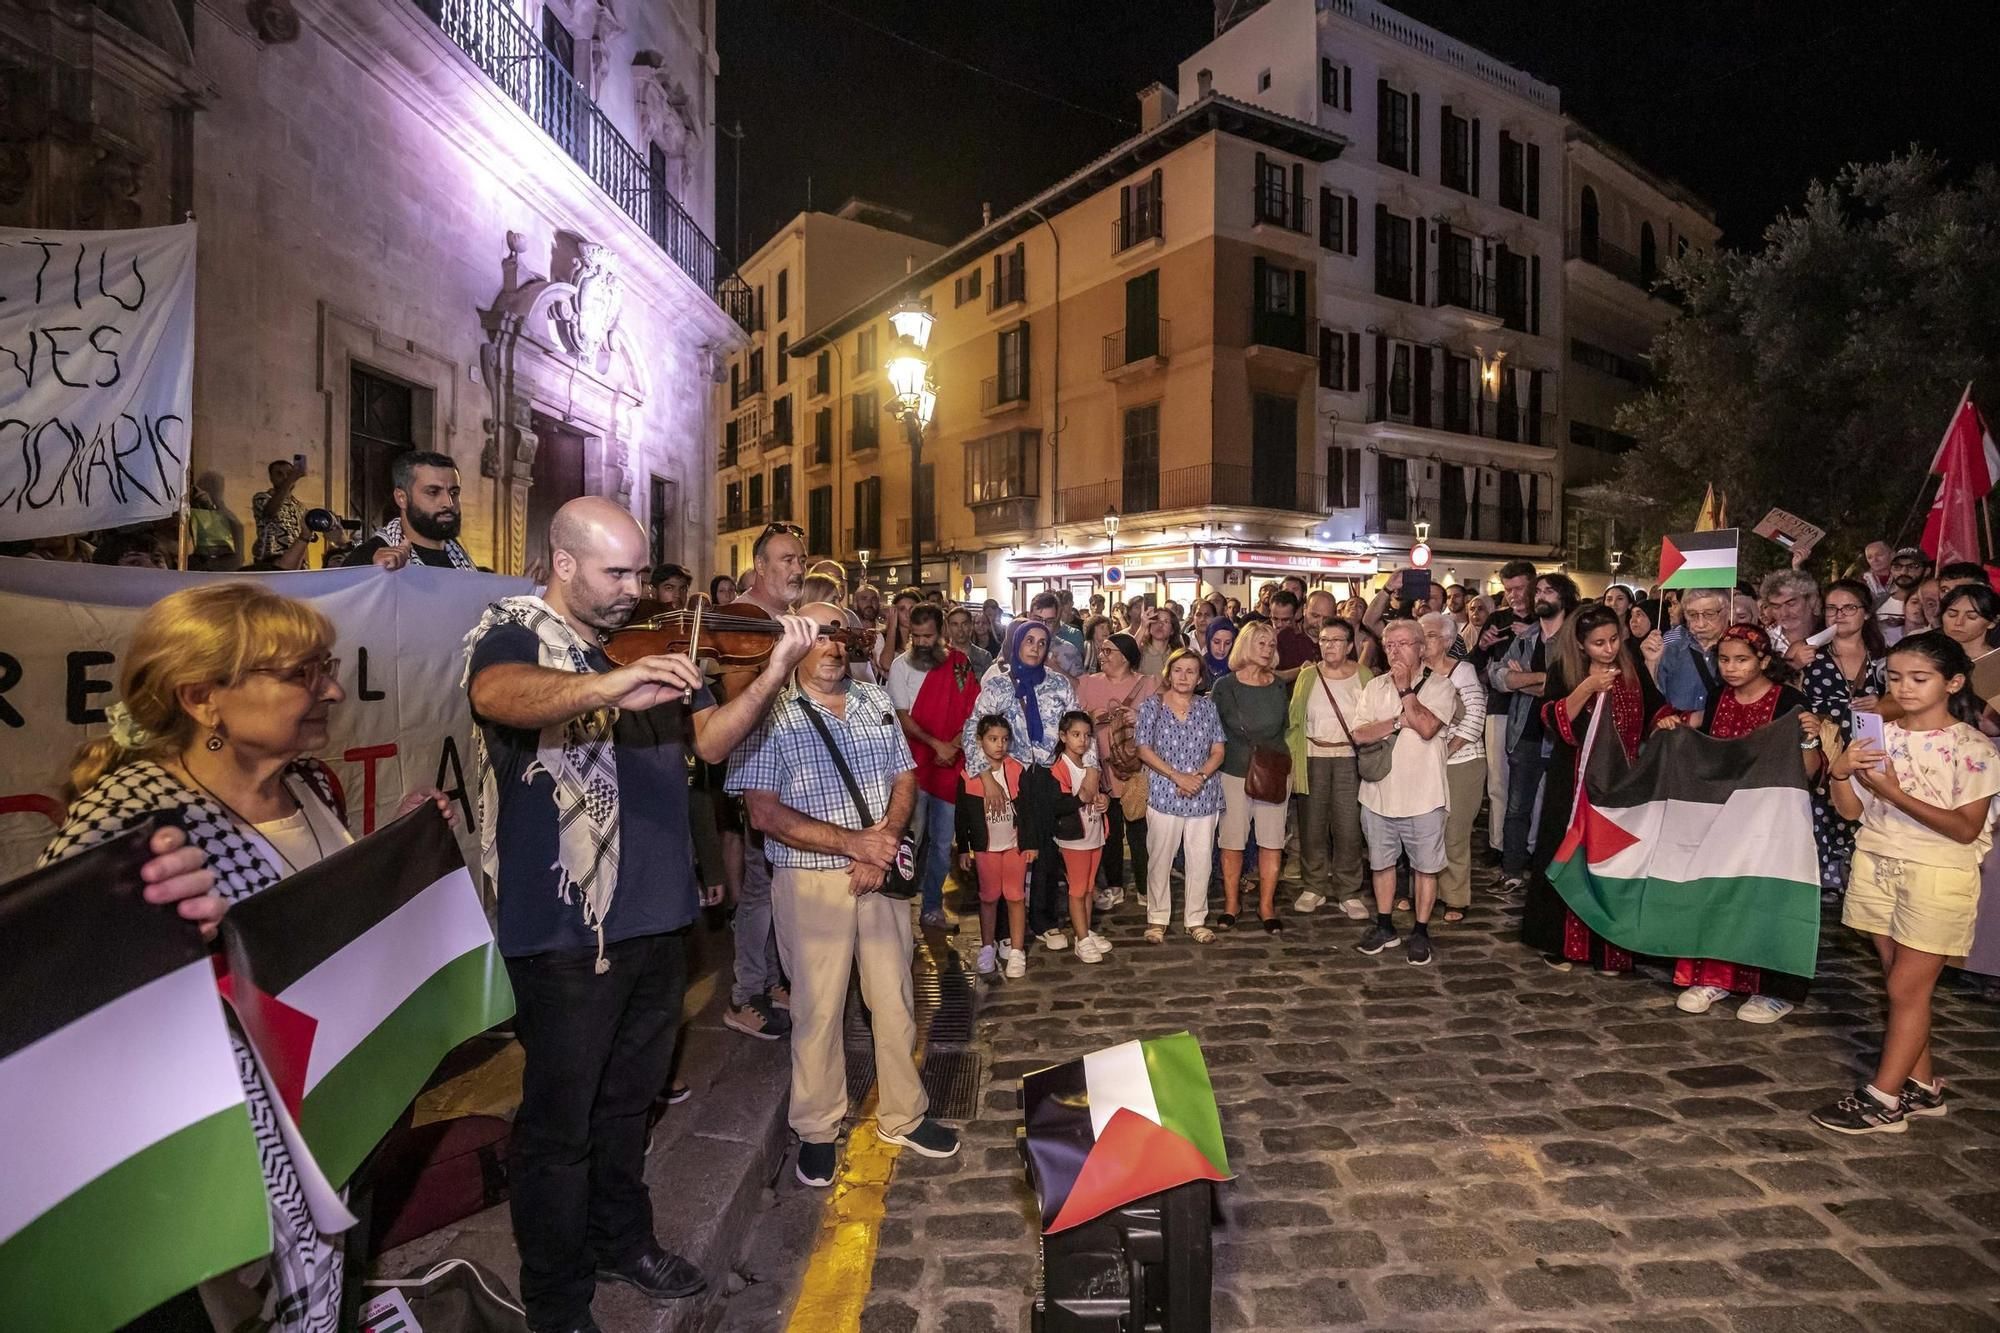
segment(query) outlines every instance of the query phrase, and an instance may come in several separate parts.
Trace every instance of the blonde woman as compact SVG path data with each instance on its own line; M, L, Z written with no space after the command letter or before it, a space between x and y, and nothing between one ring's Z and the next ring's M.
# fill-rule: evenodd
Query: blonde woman
M1246 783L1253 754L1260 749L1288 753L1287 738L1291 687L1277 677L1278 646L1276 632L1268 621L1251 621L1242 626L1229 653L1229 673L1215 681L1210 691L1227 740L1220 780L1225 804L1218 834L1225 902L1216 926L1224 931L1233 928L1238 911L1246 848L1254 831L1257 853L1259 918L1268 934L1283 930L1275 899L1285 843L1289 801L1266 802L1250 798Z
M350 843L329 771L306 755L326 744L329 712L345 697L336 677L333 628L315 608L248 583L211 583L175 592L153 606L140 621L125 652L120 701L110 709L111 735L83 746L72 763L69 819L42 857L44 865L115 836L161 810L176 810L215 873L215 892L225 905L261 891ZM341 1300L341 1258L336 1237L321 1232L303 1201L295 1166L282 1145L259 1143L274 1234L270 1258L202 1285L201 1295L218 1327L233 1327L267 1309L279 1311L272 1328L314 1332L336 1328ZM270 1095L240 1039L235 1054L247 1097L268 1116ZM406 798L403 812L435 799L450 817L446 799L429 790Z

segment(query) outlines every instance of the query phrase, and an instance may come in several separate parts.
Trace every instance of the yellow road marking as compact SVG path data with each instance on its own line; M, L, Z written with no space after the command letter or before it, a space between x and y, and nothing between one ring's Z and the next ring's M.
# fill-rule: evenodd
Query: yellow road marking
M861 1107L816 1237L787 1333L851 1333L858 1328L870 1289L886 1195L901 1147L883 1141L875 1131L876 1093L872 1088Z

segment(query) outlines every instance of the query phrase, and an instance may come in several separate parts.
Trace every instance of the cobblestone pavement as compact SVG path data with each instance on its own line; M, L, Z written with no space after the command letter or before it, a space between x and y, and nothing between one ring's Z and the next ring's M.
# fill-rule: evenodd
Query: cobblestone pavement
M978 1027L989 1058L980 1119L966 1126L966 1152L942 1163L904 1153L895 1167L863 1328L871 1333L1026 1331L1036 1252L1033 1206L1013 1142L1020 1074L1118 1041L1188 1028L1204 1042L1237 1180L1219 1188L1215 1289L1216 1327L1820 1333L2000 1329L2000 1009L1954 978L1941 989L1935 1017L1939 1066L1951 1081L1950 1114L1898 1134L1846 1139L1809 1125L1804 1112L1856 1084L1872 1063L1881 1019L1875 962L1831 916L1813 999L1776 1027L1737 1022L1731 1000L1698 1017L1679 1012L1659 969L1626 979L1552 971L1515 941L1516 914L1492 907L1490 878L1468 923L1436 928L1437 962L1419 970L1394 950L1372 960L1351 950L1361 926L1325 909L1273 940L1253 924L1204 949L1176 930L1163 948L1142 942L1143 912L1129 900L1109 923L1118 950L1100 967L1036 948L1026 978L987 989Z

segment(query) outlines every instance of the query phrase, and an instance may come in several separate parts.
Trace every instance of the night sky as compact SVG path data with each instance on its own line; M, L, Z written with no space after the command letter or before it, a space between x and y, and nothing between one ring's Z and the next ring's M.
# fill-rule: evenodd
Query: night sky
M724 126L742 122L742 246L747 254L808 203L829 211L854 194L909 211L940 241L957 240L978 225L982 200L1002 212L1137 130L1136 91L1156 79L1174 85L1176 65L1210 37L1213 19L1208 0L720 0L719 115ZM1654 169L1685 183L1716 207L1728 246L1753 247L1772 215L1801 198L1808 179L1921 142L1963 169L2000 151L2000 28L1988 4L1894 2L1606 4L1601 0L1537 0L1532 5L1406 0L1396 7L1560 87L1565 109ZM736 248L735 145L723 136L717 148L717 239L727 256Z

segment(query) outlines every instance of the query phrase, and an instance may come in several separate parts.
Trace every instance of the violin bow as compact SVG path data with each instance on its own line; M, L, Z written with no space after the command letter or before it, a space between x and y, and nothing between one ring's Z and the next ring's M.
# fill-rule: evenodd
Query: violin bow
M694 614L689 647L689 655L699 671L698 649L703 603L697 599L694 608ZM693 689L684 692L684 704L692 705Z

